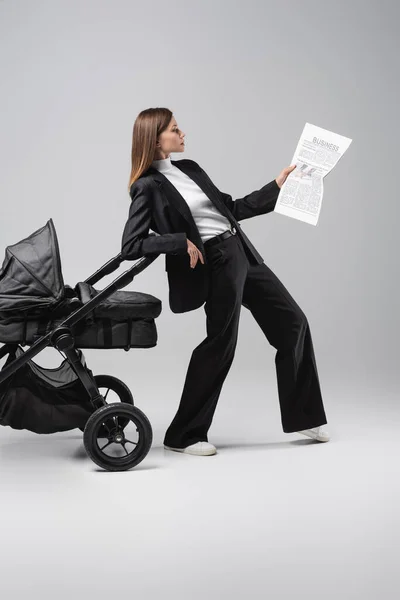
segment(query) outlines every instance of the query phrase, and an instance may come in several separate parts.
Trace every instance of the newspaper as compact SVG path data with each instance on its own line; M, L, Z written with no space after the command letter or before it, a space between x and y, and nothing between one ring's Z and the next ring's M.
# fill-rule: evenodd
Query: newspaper
M323 192L323 179L334 167L350 145L351 139L306 122L290 165L296 164L296 168L290 173L280 190L274 211L281 214L294 218L313 225L317 225L321 207Z

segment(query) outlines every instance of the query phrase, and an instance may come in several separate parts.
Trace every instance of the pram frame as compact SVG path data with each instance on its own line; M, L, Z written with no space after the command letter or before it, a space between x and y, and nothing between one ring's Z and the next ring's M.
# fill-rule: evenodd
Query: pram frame
M69 363L89 394L90 400L96 410L107 403L99 391L92 374L82 362L75 346L73 333L69 329L100 304L102 300L108 297L116 291L126 286L133 280L135 276L146 268L160 255L152 253L141 258L129 269L120 275L88 302L73 312L61 323L54 329L39 339L22 355L15 359L0 372L0 385L9 377L46 347L53 346L60 351L64 352ZM119 253L83 282L93 286L105 276L114 272L124 260ZM14 343L7 343L0 348L0 359L15 349L19 345Z

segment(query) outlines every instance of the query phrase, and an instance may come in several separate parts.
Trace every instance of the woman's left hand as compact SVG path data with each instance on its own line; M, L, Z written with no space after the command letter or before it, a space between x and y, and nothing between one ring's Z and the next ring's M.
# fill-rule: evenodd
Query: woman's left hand
M284 168L279 175L275 180L280 189L286 180L288 176L296 167L296 165L291 165L291 166Z

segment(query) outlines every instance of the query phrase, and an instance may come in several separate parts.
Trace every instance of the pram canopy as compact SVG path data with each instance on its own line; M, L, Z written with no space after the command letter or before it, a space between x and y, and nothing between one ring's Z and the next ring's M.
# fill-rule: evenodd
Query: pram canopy
M0 273L0 312L26 310L38 308L50 307L58 303L65 293L57 237L52 218L46 224L26 238L13 245L7 246L3 263Z
M96 296L100 292L86 282L78 282L74 288L64 284L58 242L53 220L49 219L45 225L21 241L6 248L4 261L0 273L0 342L30 345L57 326L70 314ZM71 328L77 348L123 348L128 351L131 347L151 347L157 344L157 332L154 320L161 313L162 305L161 300L150 294L133 291L115 291L105 298L87 315Z

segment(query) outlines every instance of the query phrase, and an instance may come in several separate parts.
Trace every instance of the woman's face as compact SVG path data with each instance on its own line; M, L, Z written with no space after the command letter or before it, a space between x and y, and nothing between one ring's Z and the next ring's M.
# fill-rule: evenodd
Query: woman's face
M157 149L156 154L161 158L165 158L169 157L169 154L173 152L183 152L185 148L184 141L185 133L178 128L178 124L173 116L166 130L161 133L158 139L157 144Z

